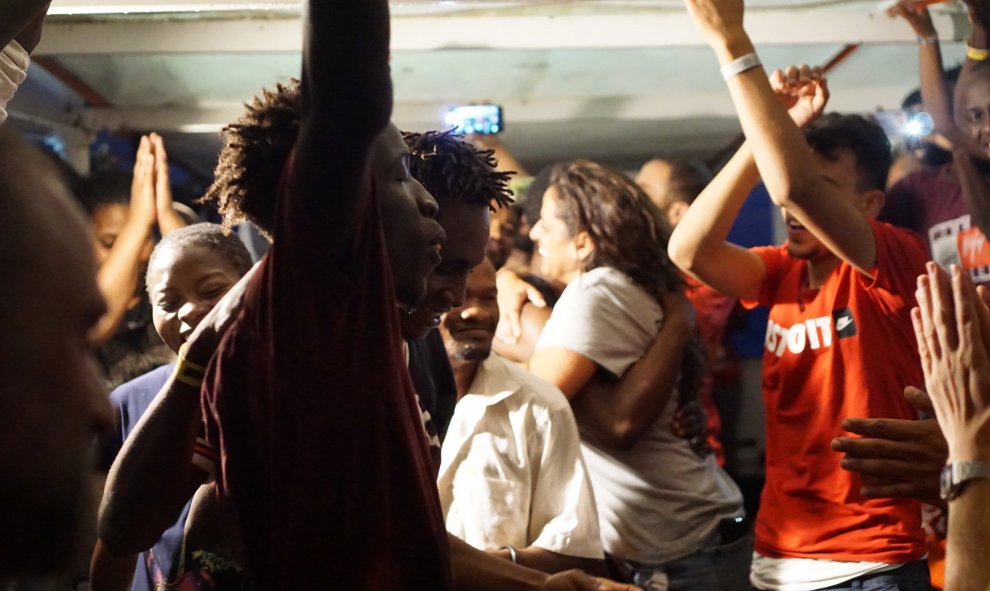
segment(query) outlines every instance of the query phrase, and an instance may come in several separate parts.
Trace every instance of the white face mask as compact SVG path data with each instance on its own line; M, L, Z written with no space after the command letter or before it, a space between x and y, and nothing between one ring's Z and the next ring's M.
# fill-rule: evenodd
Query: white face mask
M20 84L25 80L30 61L28 52L16 41L12 40L0 53L0 125L7 119L6 105L13 97Z

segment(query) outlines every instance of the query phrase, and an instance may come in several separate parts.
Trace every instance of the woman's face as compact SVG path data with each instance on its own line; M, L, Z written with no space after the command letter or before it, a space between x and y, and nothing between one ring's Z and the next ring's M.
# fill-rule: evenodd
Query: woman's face
M578 252L576 237L572 235L567 224L559 215L560 201L555 187L551 186L545 193L542 203L539 220L530 232L530 237L536 245L541 258L541 274L547 279L567 283L581 272L582 264Z
M181 247L172 247L156 256L149 274L149 295L153 310L153 324L167 346L175 352L185 341L203 318L241 277L241 273L221 255L208 247L194 245Z

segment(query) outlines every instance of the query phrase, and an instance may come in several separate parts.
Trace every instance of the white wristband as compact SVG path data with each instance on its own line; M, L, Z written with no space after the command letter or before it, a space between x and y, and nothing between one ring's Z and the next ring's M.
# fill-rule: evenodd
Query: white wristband
M756 53L749 53L730 62L722 66L720 70L723 77L726 81L743 72L762 65L760 60Z

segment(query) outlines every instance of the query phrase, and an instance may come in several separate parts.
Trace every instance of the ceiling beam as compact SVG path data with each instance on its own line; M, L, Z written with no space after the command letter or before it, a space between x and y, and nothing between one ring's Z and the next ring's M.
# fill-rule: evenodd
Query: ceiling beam
M586 121L652 121L696 117L735 117L735 111L727 93L721 91L706 93L702 92L661 97L608 97L602 98L572 97L518 98L503 100L501 104L509 115L506 126L560 122L573 122L576 126ZM243 115L243 105L232 103L213 107L177 107L92 109L87 112L90 125L97 128L186 133L217 133L224 126ZM433 102L397 101L392 118L401 128L415 130L434 129L442 126L443 115L449 104ZM859 112L876 104L876 89L846 89L839 92L834 89L830 109L845 112ZM902 89L894 89L889 94L899 101Z
M648 48L705 45L701 35L684 10L640 14L614 15L516 16L446 16L393 18L392 47L394 51L435 50L465 48L501 49ZM142 54L252 52L299 52L302 46L302 28L299 18L241 18L233 19L78 22L50 21L36 54L41 55ZM878 12L865 11L768 9L747 13L747 28L756 44L810 44L863 42L867 43L916 42L909 27ZM935 23L944 41L960 41L969 33L965 15L936 13Z

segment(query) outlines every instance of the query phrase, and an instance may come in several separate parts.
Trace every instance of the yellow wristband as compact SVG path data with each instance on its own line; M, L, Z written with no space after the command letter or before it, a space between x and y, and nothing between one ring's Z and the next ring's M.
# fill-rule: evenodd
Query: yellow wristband
M202 384L202 377L198 378L192 377L182 372L180 366L177 366L174 374L175 380L195 388L200 388Z
M187 349L187 344L183 344L179 350L176 366L173 374L176 380L192 387L199 388L204 380L206 368L200 365L187 360L184 355Z
M975 61L983 61L990 57L990 53L987 49L983 49L975 48L967 44L966 45L966 56L968 60Z
M185 356L185 354L188 349L188 343L183 343L180 347L178 353L178 358L181 364L190 369L203 373L205 373L206 369L205 367L190 361Z

